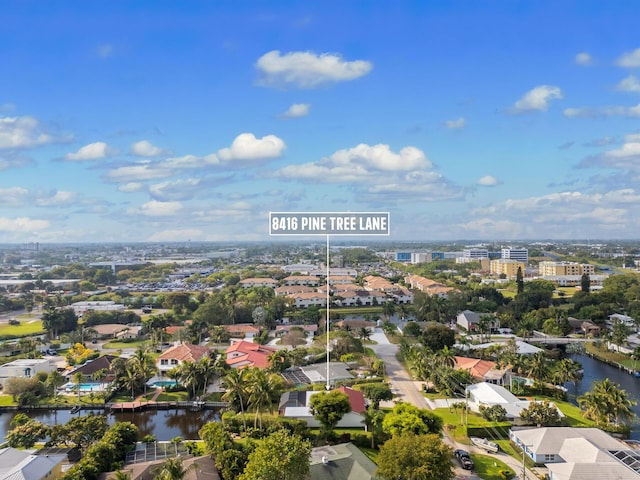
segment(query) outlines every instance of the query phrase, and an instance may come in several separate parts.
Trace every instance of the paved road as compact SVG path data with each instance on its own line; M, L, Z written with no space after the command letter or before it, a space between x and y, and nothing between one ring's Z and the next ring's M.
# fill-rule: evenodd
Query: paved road
M399 349L398 345L390 343L382 330L377 328L370 339L378 343L370 346L378 357L385 362L385 371L389 384L399 400L412 404L421 408L430 408L420 389L421 382L414 382L396 357ZM516 472L517 478L521 478L522 466L520 462L503 452L491 455L499 459L509 466ZM464 449L473 453L489 455L489 453L474 446L458 444L445 433L444 441L456 449ZM482 480L478 476L463 469L454 463L458 480ZM539 478L527 470L526 480L536 480Z

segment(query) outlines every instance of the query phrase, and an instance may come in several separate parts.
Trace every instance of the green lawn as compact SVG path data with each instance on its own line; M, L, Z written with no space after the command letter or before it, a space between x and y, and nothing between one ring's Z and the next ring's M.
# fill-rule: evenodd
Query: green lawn
M12 406L17 404L17 403L13 401L13 399L11 395L0 395L0 406Z
M485 427L489 428L496 425L504 425L493 422L489 422L477 413L469 412L468 416L468 420L462 417L460 408L455 414L452 408L450 411L448 408L439 408L434 410L434 413L441 417L447 433L460 443L469 443L466 430L466 426L467 420L469 428L478 427Z
M188 392L184 391L178 391L176 392L164 392L159 395L156 401L161 402L184 402L188 400Z
M103 345L103 349L111 349L115 350L128 349L135 349L140 346L144 346L150 342L147 340L136 340L138 341L126 342L119 342L115 341L111 342L108 342Z
M474 472L484 480L504 480L505 476L500 474L502 472L509 472L509 476L506 478L512 478L515 476L515 472L503 462L491 456L479 454L471 454L471 457L475 465Z
M20 319L20 325L12 325L4 324L0 325L0 338L16 338L34 335L37 335L45 333L41 320L30 319Z

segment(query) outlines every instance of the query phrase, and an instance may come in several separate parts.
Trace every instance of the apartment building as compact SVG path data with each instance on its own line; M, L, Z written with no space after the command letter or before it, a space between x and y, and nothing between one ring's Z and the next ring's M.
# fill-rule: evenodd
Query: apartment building
M494 275L504 275L508 278L515 278L517 274L519 268L523 276L525 271L525 263L518 261L514 259L509 259L501 258L503 259L491 260L490 265L490 273Z
M546 261L544 262L540 262L539 267L539 272L541 277L554 276L558 276L577 275L581 276L584 274L591 275L595 275L595 266L588 264L582 264L575 262L560 262Z

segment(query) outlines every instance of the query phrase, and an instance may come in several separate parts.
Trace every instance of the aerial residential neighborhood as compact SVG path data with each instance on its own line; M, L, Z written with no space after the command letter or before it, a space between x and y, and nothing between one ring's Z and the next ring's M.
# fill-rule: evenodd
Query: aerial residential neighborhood
M147 448L147 454L127 456L120 471L135 479L170 460L167 441L204 442L196 452L179 443L181 461L210 454L210 467L222 480L236 478L211 438L225 438L250 470L251 456L235 439L282 421L283 428L303 432L300 440L317 449L348 454L344 468L366 479L388 466L385 447L410 439L402 426L414 414L418 435L444 434L442 445L428 443L446 457L451 479L471 467L482 479L483 457L493 458L505 476L518 474L523 457L526 474L556 478L584 467L564 467L575 460L561 444L553 454L531 448L526 429L590 434L595 430L629 458L635 458L634 428L634 395L605 378L592 385L617 394L613 410L605 412L591 405L596 389L570 397L571 385L581 386L586 352L609 363L616 355L623 375L635 381L636 350L640 349L633 306L618 310L597 300L621 283L640 285L635 269L611 269L612 257L598 257L599 250L590 249L593 264L554 261L582 273L578 284L569 286L549 273L537 246L517 247L528 263L511 274L486 269L483 260L493 255L512 255L511 248L480 253L436 254L431 261L414 262L427 257L366 247L333 249L331 254L350 275L322 276L325 265L322 249L291 244L287 254L316 267L311 275L296 275L264 244L254 259L241 251L203 261L209 246L181 252L172 247L158 249L153 262L144 263L129 249L130 258L104 266L90 266L96 247L87 247L86 267L77 250L73 263L26 261L4 267L4 322L5 348L0 380L6 400L1 408L14 416L27 407L36 417L5 427L5 447L69 446L70 440L47 439L55 425L40 415L52 409L59 411L58 421L84 428L101 417L105 436L127 411L131 428L139 429L132 441L152 440L164 452L149 459L148 442L126 448ZM593 460L604 472L610 464L626 478L638 478L632 462L608 457L606 442ZM154 429L136 419L171 411L187 429L177 432L168 424ZM89 461L63 455L53 470L58 478L70 478ZM66 247L44 246L28 255L61 256ZM573 258L569 251L586 248L560 243L552 249L557 257ZM66 284L50 282L49 277L64 276L72 264L75 280ZM19 467L20 457L8 455L2 461L8 471ZM302 287L319 303L297 303ZM591 290L590 277L603 273L602 289ZM313 478L319 465L309 453L308 467ZM196 277L201 291L193 291L191 277ZM486 452L479 439L485 439L492 448ZM377 428L370 421L377 415L381 422ZM259 437L267 439L273 425ZM331 321L327 337L326 311ZM157 275L162 267L165 283Z

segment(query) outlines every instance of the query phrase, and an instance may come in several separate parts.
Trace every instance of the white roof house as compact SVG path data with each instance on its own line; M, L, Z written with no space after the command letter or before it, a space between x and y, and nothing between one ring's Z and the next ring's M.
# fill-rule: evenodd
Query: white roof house
M0 366L0 385L4 388L9 378L17 377L22 378L32 378L37 372L46 372L47 374L56 369L57 364L49 359L17 359Z
M520 399L503 387L492 383L484 382L470 385L467 389L469 407L472 411L479 412L481 406L490 407L496 405L502 406L507 411L507 419L513 421L519 418L521 411L529 407L530 401Z
M593 428L553 427L511 430L510 437L535 462L540 464L544 463L548 469L550 480L640 480L640 452L617 440L601 430Z

